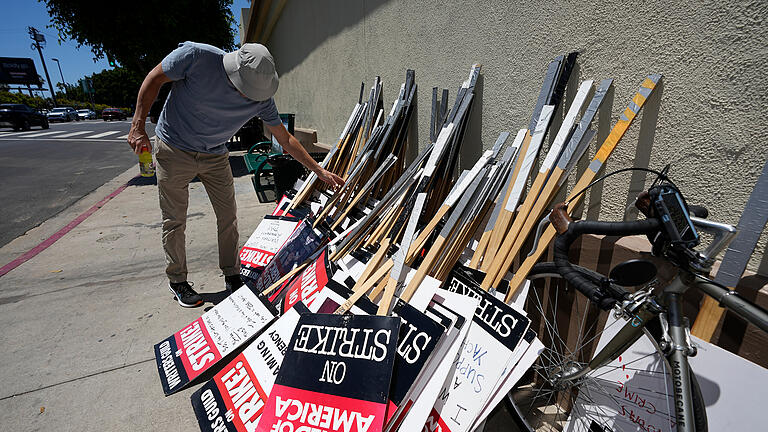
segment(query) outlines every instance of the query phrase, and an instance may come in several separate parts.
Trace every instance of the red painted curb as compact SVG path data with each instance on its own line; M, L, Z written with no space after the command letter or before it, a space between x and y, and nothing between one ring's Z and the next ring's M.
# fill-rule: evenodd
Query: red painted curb
M0 269L0 278L6 274L35 256L52 245L58 240L65 235L106 204L110 200L127 188L129 181L115 190L106 197L81 214L64 227L49 237L33 248L1 268Z

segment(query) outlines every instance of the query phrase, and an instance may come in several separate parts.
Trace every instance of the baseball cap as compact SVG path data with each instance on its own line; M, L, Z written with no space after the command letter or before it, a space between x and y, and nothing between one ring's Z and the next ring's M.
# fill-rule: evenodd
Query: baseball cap
M258 101L268 100L275 94L278 88L279 80L272 55L264 45L253 43L246 43L238 50L223 55L224 68L229 78L235 87L248 98Z

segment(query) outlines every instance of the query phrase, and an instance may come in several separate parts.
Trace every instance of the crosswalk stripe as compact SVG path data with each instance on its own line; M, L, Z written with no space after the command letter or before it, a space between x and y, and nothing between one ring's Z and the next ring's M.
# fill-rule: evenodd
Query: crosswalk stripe
M105 132L98 134L86 137L87 138L100 138L115 134L122 132L120 131L107 131L109 132Z
M62 135L57 136L56 138L65 138L88 133L92 133L94 131L90 130L85 130L87 131L81 131L73 132Z
M128 134L124 135L116 138L119 139L127 139L129 135L130 134Z
M23 137L28 138L37 137L55 134L58 134L66 131L62 131L58 130L59 131L51 131L39 133L37 133L29 135L26 135Z
M36 131L18 132L9 132L8 135L17 136L24 136L38 133L41 131L39 130L34 130Z

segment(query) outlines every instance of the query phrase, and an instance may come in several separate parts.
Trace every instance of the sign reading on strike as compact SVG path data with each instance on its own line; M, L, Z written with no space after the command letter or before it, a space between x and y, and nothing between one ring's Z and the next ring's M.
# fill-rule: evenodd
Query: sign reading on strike
M256 431L262 432L288 430L312 430L354 432L378 432L383 428L400 324L400 319L395 317L319 314L310 314L301 317L289 345L288 349Z

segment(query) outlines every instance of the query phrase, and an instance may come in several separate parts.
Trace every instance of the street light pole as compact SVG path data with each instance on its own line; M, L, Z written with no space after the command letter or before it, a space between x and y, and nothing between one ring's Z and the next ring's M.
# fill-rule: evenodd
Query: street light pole
M28 30L30 37L33 41L32 48L34 49L36 48L40 56L48 83L54 105L54 107L58 106L50 77L42 54L41 43L45 43L45 36L41 33L35 28L30 26Z
M59 59L55 58L51 58L51 60L56 61L59 69L62 82L62 83L66 89L66 82L64 79Z

